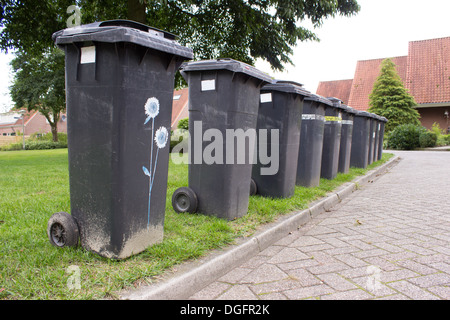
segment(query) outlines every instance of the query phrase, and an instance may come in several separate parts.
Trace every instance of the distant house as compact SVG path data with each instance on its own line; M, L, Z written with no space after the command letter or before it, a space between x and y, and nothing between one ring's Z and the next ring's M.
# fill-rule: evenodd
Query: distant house
M416 108L420 114L422 125L430 129L435 121L443 128L449 128L450 98L450 37L441 38L419 41L409 41L408 55L390 58L397 66L397 70L406 88L418 104ZM380 65L384 59L358 61L353 79L346 80L324 81L319 83L316 93L326 97L336 97L340 99L347 105L359 110L367 110L369 106L369 97L374 83L380 72Z
M189 114L188 111L188 104L189 92L188 88L184 88L184 89L174 91L173 99L172 114L171 126L171 130L175 130L177 127L179 120L184 119L182 118L187 118Z
M36 133L40 133L43 134L51 132L51 127L47 120L43 115L36 111L25 112L23 119L21 113L17 111L8 112L0 114L0 136L16 136L24 131L26 137ZM62 114L60 121L58 123L58 132L67 132L67 128L66 115Z

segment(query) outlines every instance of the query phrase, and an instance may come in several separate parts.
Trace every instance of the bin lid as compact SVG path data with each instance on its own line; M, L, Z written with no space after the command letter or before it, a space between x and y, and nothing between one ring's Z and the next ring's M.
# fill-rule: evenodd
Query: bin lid
M343 111L347 111L347 106L343 104L343 101L338 98L332 97L327 97L328 100L330 100L335 108L340 109Z
M137 44L149 48L176 55L188 59L193 59L193 50L189 48L180 45L176 40L176 36L168 32L164 31L130 20L107 20L109 21L96 22L65 29L55 32L52 37L56 44L60 46L78 42L84 42L88 41L114 43L123 42L127 42Z
M305 97L307 97L312 96L310 92L304 89L302 84L293 81L275 80L271 83L266 85L261 88L261 90L276 91L296 94L301 95Z
M347 105L342 105L347 113L355 115L358 111L355 109Z
M181 73L200 71L219 70L228 70L232 72L239 73L243 73L266 82L268 83L272 83L272 78L267 74L259 70L254 67L242 62L228 58L220 58L216 59L195 61L185 63L184 62L180 68Z
M321 103L325 105L333 107L333 103L329 100L322 96L315 94L311 94L309 97L305 98L304 102L305 101L313 101Z
M387 119L385 117L375 114L377 120L383 122L385 122L385 119L387 122Z
M376 120L379 120L379 116L374 113L370 113L370 117Z
M371 118L371 114L369 112L365 111L358 111L358 109L355 115L356 116L364 117L369 118Z
M385 122L386 124L388 121L388 119L386 117L382 116L381 117L381 121Z

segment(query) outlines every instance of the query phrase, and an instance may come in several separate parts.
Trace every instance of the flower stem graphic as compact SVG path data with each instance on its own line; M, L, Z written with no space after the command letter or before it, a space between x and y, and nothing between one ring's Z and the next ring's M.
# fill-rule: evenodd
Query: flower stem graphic
M150 165L148 170L145 166L141 167L145 175L149 177L149 191L148 210L147 227L148 231L150 223L151 199L151 195L156 173L156 170L159 153L159 149L161 149L165 147L168 141L169 133L166 127L162 126L154 133L155 119L159 112L159 101L154 97L148 99L145 105L145 113L147 117L144 123L145 126L152 119L152 138L150 152ZM156 143L157 148L154 167L153 166L153 143Z
M148 213L148 218L147 229L149 229L150 219L151 197L152 187L154 179L156 168L156 164L157 158L155 161L155 167L153 170L153 141L155 121L156 116L159 114L159 101L156 97L152 97L147 100L144 107L147 117L144 123L145 126L152 119L152 140L150 154L150 164L149 169L144 167L142 168L145 175L149 176L149 190ZM157 152L156 158L159 156Z
M148 217L147 230L149 229L150 219L151 198L152 186L152 172L153 172L153 176L154 178L154 173L156 170L156 166L157 156L159 155L156 155L155 165L155 169L153 171L152 169L152 164L153 146L153 140L151 144L150 163L149 169L150 171L150 177L149 175L150 181L149 193L148 212ZM152 120L152 136L153 138L154 126L154 117Z
M162 126L157 130L154 136L154 141L156 144L157 148L155 160L155 164L153 170L152 169L152 164L153 144L153 140L152 143L151 150L150 171L148 176L150 177L149 193L148 220L147 229L149 228L150 220L151 194L155 178L156 172L157 163L159 152L159 150L165 147L167 143L169 134L167 128ZM153 129L152 127L152 131L153 133Z

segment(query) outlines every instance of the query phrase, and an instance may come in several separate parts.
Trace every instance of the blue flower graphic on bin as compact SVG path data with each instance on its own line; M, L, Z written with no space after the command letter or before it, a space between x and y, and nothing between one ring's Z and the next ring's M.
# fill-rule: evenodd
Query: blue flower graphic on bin
M149 177L149 192L148 215L148 221L147 228L149 228L150 220L151 197L152 189L155 177L156 170L159 150L165 147L167 143L169 135L168 131L166 127L162 126L154 133L154 122L156 117L159 113L159 102L157 98L153 97L148 99L145 105L145 113L147 117L144 123L144 125L148 123L152 119L152 138L150 158L150 164L148 169L143 165L142 169L145 175ZM153 144L155 143L157 147L154 168L152 163L153 159Z

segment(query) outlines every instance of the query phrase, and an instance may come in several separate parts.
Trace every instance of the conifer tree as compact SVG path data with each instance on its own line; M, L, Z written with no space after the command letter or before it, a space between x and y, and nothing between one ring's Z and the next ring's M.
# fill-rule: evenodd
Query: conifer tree
M418 104L415 101L413 96L409 94L396 70L396 66L391 59L385 59L381 64L381 72L374 84L373 89L369 97L369 105L370 107L368 111L387 118L388 122L385 128L386 132L389 132L400 124L409 124L420 125L420 116L417 110L413 108Z

